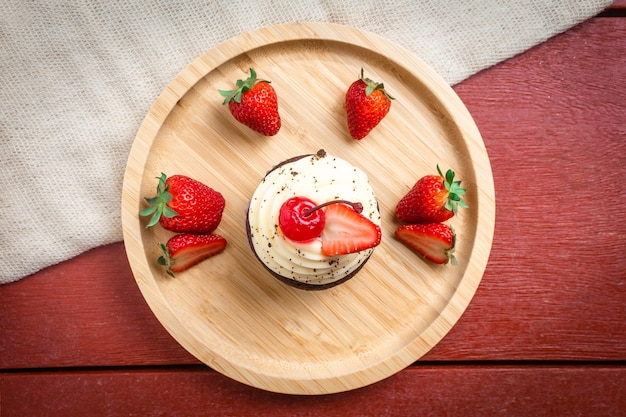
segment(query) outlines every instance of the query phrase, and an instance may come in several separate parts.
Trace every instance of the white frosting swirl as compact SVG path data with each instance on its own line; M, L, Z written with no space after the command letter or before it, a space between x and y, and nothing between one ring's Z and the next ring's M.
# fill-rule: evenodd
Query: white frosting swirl
M340 280L360 267L371 254L374 248L351 254L334 257L322 255L320 238L304 243L294 242L284 237L278 225L278 217L280 208L287 199L296 196L306 197L319 204L338 199L359 202L364 206L362 214L379 226L381 220L375 195L366 175L363 171L344 160L321 152L287 163L268 173L256 190L251 200L248 213L248 220L250 227L250 240L259 259L272 271L286 278L311 285L324 285Z

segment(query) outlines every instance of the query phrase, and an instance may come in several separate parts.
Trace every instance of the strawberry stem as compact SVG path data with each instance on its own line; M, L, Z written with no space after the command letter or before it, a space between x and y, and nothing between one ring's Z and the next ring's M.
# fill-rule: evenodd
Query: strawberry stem
M361 73L360 78L366 86L366 96L370 96L375 90L380 90L387 98L391 100L395 100L396 99L386 91L383 83L379 83L370 79L365 77L363 68L361 68Z
M156 177L160 180L157 186L157 195L150 198L145 198L149 205L149 206L138 213L142 216L147 216L152 215L152 216L149 222L146 226L148 228L156 225L161 217L171 218L176 216L179 214L167 205L171 201L173 196L169 191L169 185L166 185L166 181L167 177L165 173L162 173L160 177Z
M161 248L162 254L157 260L157 264L165 267L168 275L172 277L175 277L174 273L171 270L172 265L174 264L174 260L172 259L168 249L166 245L162 243L159 243L159 247Z
M461 187L461 181L454 181L455 173L450 169L447 170L445 175L445 177L440 168L437 164L437 170L439 174L443 178L444 188L449 192L448 198L445 204L445 208L457 214L458 211L458 207L464 208L468 207L461 197L463 195L466 193L466 189Z
M322 208L332 204L336 204L340 203L348 205L352 207L355 212L360 213L363 211L363 205L359 202L352 202L345 200L338 199L340 200L333 200L316 206L306 210L303 213L304 217L308 217L315 211Z
M235 101L237 103L241 103L242 95L251 89L256 83L261 82L265 82L269 83L270 81L265 80L261 79L257 79L257 75L254 69L250 67L250 76L245 80L240 79L236 81L236 88L232 90L218 90L220 94L225 98L222 104L227 104L231 101Z

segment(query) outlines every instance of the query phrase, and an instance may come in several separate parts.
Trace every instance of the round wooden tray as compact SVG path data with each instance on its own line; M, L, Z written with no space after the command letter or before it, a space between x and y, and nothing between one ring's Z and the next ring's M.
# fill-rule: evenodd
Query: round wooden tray
M323 23L295 23L268 27L230 39L200 56L179 74L156 100L138 131L127 163L122 192L122 221L126 252L139 288L156 317L182 346L211 368L245 384L275 392L299 394L325 394L358 388L389 377L417 360L442 339L463 313L481 280L491 248L494 226L495 202L492 173L483 141L470 115L456 94L435 72L408 51L379 36L343 26ZM296 155L315 152L321 148L366 170L379 200L382 217L383 239L368 263L355 278L334 289L309 292L292 288L271 277L255 259L246 240L244 221L249 198L268 169L280 161ZM154 195L159 173L188 175L222 192L228 204L217 232L229 240L226 251L171 279L155 261L159 252L157 244L173 235L159 227L145 229L147 219L137 216L145 197ZM393 237L397 224L392 215L396 204L420 176L436 172L437 163L444 169L453 168L467 189L468 208L448 222L456 229L458 266L438 266L425 262ZM237 78L245 78L251 66L263 78L271 80L277 92L283 125L276 137L263 137L234 121L217 90L231 88ZM383 82L395 99L387 117L364 139L356 142L348 135L343 104L345 91L363 69L369 78Z

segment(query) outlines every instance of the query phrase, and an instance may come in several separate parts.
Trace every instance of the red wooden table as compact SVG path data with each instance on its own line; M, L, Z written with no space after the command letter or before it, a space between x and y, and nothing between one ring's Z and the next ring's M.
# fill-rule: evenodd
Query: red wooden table
M292 396L266 392L237 383L204 366L177 344L158 322L142 297L129 268L122 242L101 247L11 284L0 286L0 416L243 415L275 416L412 415L566 415L613 416L626 414L626 188L621 185L626 175L626 1L620 0L600 15L520 55L476 75L454 87L480 128L491 160L495 180L497 215L492 253L480 287L461 320L439 344L414 365L378 383L349 392L324 396Z

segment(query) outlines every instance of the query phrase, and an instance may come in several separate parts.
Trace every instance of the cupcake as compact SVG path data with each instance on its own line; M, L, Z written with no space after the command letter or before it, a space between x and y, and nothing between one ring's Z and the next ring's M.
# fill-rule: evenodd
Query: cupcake
M270 170L263 179L252 196L246 216L246 229L251 249L262 264L272 275L288 285L307 290L318 290L333 287L350 279L364 266L381 240L381 219L376 198L366 175L363 171L346 161L328 154L323 149L314 154L299 156L283 161Z

